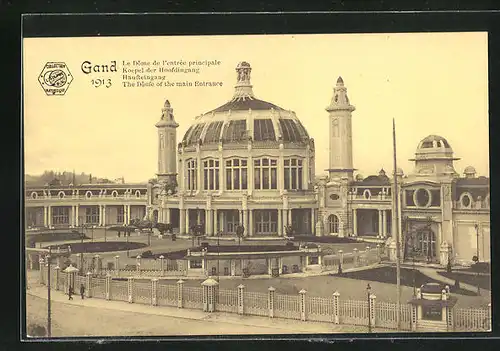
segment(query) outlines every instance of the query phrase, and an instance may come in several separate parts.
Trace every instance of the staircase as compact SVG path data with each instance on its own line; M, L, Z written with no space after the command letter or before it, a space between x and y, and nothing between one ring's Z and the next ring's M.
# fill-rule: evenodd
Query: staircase
M446 322L441 321L425 320L418 320L417 331L420 332L447 332L447 327Z

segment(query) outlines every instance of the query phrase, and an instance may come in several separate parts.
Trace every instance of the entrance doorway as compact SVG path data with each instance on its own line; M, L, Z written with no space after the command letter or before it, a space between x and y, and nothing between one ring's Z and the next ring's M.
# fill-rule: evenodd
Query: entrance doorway
M432 262L436 261L437 257L437 247L436 234L430 229L417 229L413 235L409 236L407 241L406 256L409 259L413 259L416 261L423 261Z

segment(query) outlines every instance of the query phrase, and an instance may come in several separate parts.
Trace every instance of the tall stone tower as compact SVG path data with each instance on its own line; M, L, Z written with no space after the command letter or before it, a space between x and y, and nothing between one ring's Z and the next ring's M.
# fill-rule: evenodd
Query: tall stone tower
M352 113L356 108L350 104L347 94L347 90L341 77L339 77L337 81L332 99L330 105L325 109L329 113L330 125L329 152L330 156L329 163L329 172L330 180L339 180L347 178L349 182L353 180L353 171L352 138Z
M176 130L179 125L175 122L172 109L169 101L166 99L162 112L161 119L155 125L158 130L158 170L157 174L159 183L170 184L176 184L177 169L176 152L177 143Z

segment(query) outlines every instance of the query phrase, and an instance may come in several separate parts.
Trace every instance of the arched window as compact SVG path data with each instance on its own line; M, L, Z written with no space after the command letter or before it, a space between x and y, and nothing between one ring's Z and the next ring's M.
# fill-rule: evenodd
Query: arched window
M268 158L262 158L254 160L254 188L258 190L260 189L264 190L271 189L277 189L277 160Z
M219 190L219 160L208 159L203 161L203 166L204 178L203 176L204 184L204 190Z
M234 159L226 160L226 190L246 190L248 182L247 175L247 159L238 159Z
M337 216L333 214L328 217L328 223L329 233L338 233L339 231L339 220Z
M302 165L303 163L301 159L291 158L293 159L288 159L284 160L284 188L288 190L298 190L302 189L303 172Z
M414 201L418 208L419 207L429 207L429 206L431 202L431 194L429 190L427 189L421 188L417 190L416 190L414 194Z
M186 162L187 167L187 189L190 190L196 190L197 188L197 179L196 175L197 171L197 164L196 160L192 159L191 159Z

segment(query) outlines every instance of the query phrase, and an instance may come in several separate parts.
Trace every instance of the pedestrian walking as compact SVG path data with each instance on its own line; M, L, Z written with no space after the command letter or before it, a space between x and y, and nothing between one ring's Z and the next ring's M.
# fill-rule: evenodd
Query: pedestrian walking
M72 298L73 292L74 294L73 288L71 285L68 290L68 294L69 298L68 300L73 300L73 296Z
M80 290L81 299L84 299L85 290L85 286L82 284L81 283Z

